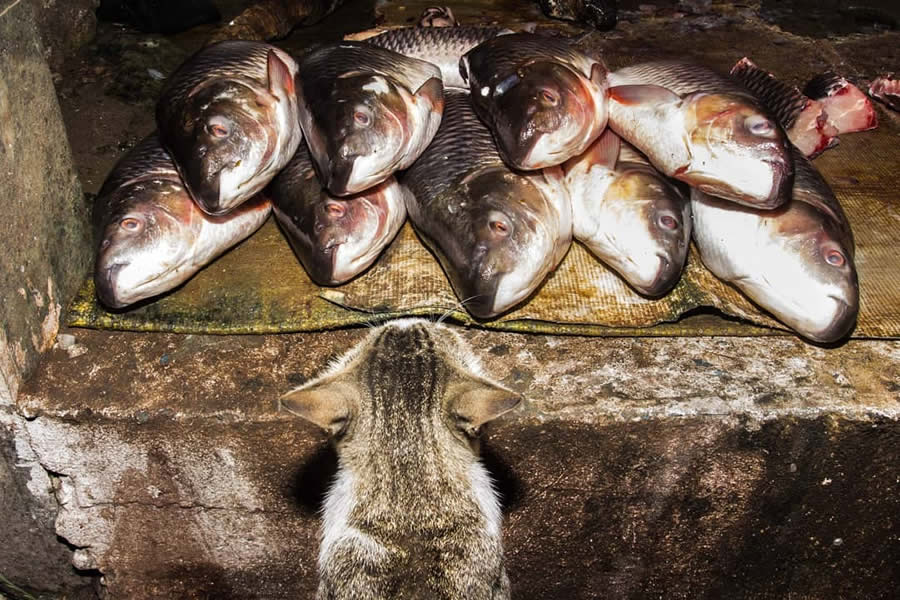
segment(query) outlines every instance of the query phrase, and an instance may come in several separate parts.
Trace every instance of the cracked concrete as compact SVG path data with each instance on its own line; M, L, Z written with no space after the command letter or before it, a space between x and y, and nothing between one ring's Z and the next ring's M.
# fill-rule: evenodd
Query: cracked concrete
M508 567L515 599L663 598L794 599L892 599L900 571L900 341L853 341L836 348L816 348L791 337L595 338L523 335L464 330L488 372L527 397L523 406L492 425L485 435L482 454L502 496ZM75 589L94 597L92 576L104 583L98 592L107 599L180 598L313 598L321 498L336 469L336 458L319 431L275 410L274 399L312 376L368 333L363 328L304 335L227 337L114 333L66 329L67 349L52 347L59 310L71 293L57 282L48 292L41 275L24 280L11 268L12 286L4 286L4 326L0 330L0 509L11 544L0 544L0 573L35 590L71 598ZM147 98L111 97L102 87L117 75L88 52L60 83L64 112L85 190L96 191L120 151L153 126ZM601 43L619 47L622 58L655 52L646 39L665 36L674 3L657 13L627 3L631 14ZM818 61L888 62L897 49L873 47L864 36L848 36L833 47L810 41ZM734 32L708 29L703 14L680 18L678 29L714 60L725 60L707 45ZM725 30L756 8L715 3L727 16ZM0 143L21 158L21 136L0 125ZM182 37L166 47L165 61L196 41ZM39 349L45 350L35 376L19 388ZM485 13L482 3L470 2L459 12L472 18ZM752 31L741 29L746 45L762 45ZM12 107L0 86L0 118ZM417 4L403 3L388 10L415 13ZM38 313L19 323L22 305ZM0 0L0 10L15 11L18 3Z

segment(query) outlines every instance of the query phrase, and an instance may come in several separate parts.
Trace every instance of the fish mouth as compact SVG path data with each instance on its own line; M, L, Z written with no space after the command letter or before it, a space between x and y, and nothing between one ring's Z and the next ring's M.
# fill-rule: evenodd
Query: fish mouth
M793 185L794 170L792 163L778 160L767 160L766 162L770 167L772 171L773 177L771 192L767 199L759 204L759 208L766 210L774 209L783 205L790 199Z
M835 301L838 308L829 325L820 331L816 332L810 332L804 335L812 340L821 343L833 343L845 337L852 329L856 322L857 312L846 300L834 295L827 296Z
M657 254L659 261L659 266L655 277L653 281L641 291L646 295L652 297L658 297L668 292L678 279L677 275L680 274L673 268L673 264L668 257L662 254Z
M96 293L101 303L110 308L119 309L127 306L127 303L121 301L117 298L114 281L117 274L121 269L128 265L128 263L115 263L96 273L94 279Z

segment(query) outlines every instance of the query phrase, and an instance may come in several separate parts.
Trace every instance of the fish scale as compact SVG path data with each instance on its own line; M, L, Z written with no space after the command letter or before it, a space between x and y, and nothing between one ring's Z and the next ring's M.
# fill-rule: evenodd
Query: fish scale
M477 168L504 164L500 157L490 132L477 116L471 107L468 92L445 92L444 116L440 127L431 144L406 173L403 180L420 202L424 203L442 194L447 189L455 185ZM433 177L433 173L441 173L441 177ZM465 153L460 152L459 148L467 148Z
M98 194L98 198L105 198L114 190L129 181L141 178L145 179L156 178L172 180L182 185L180 177L169 154L162 147L157 134L153 133L138 143L113 169Z
M372 72L390 76L413 93L426 81L433 77L441 78L441 72L435 65L366 43L348 41L318 49L305 56L300 66L299 76L305 88L310 82L316 82L323 86L330 85L334 79L352 72Z
M483 61L494 74L490 79L479 83L483 85L492 85L496 80L516 71L523 62L523 57L527 57L532 61L544 60L562 62L576 69L585 77L591 77L591 67L595 64L602 64L598 61L592 60L573 47L573 42L566 38L524 33L517 33L497 37L483 43L474 51L467 55L472 64L470 70L484 72L473 63L477 60Z
M170 101L180 99L189 94L197 85L210 79L210 73L215 73L217 79L227 79L231 78L246 79L265 85L268 79L267 64L268 55L271 50L277 50L283 58L287 54L266 43L251 41L228 41L206 47L184 62L182 66L169 77L169 85L163 90L160 102L161 106Z
M440 68L446 86L466 87L459 72L459 60L465 53L486 40L512 31L498 27L483 27L461 26L459 27L408 27L392 29L363 41L367 43L411 57L430 62Z
M675 61L658 61L650 63L644 63L623 68L610 73L609 77L611 86L638 84L650 84L662 86L679 95L690 94L698 91L722 93L733 93L753 97L747 89L737 82L710 69L691 63L686 63Z

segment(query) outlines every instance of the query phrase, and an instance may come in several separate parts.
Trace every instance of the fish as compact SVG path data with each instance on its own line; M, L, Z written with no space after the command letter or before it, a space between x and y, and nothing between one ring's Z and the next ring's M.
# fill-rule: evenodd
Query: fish
M357 276L368 268L397 234L406 219L405 189L391 176L381 183L355 195L341 198L330 194L323 188L316 175L306 144L301 144L295 156L268 187L276 220L299 260L313 281L321 285L339 285Z
M433 6L425 8L418 22L419 27L453 27L460 26L449 6Z
M435 65L363 42L346 41L323 46L306 54L300 65L298 95L302 108L300 121L320 180L333 195L342 196L355 194L380 183L396 171L408 168L431 141L439 126L443 109L443 86L440 70Z
M548 17L575 22L583 26L589 26L601 31L612 30L617 22L617 0L538 0L542 10Z
M900 80L893 79L891 75L886 75L877 78L870 84L868 92L871 96L882 102L890 108L896 111L900 111Z
M94 205L92 217L95 236L98 242L93 276L97 297L104 306L119 309L174 289L220 255L259 229L271 213L271 202L260 194L225 216L212 216L199 209L183 184L173 161L154 132L140 142L116 164L102 187Z
M203 48L183 63L170 77L156 107L156 117L161 143L174 159L185 186L200 208L211 215L224 215L260 192L292 157L302 138L299 122L299 107L295 93L295 75L299 66L289 54L269 44L249 41L224 41Z
M365 42L414 58L429 62L439 67L445 88L469 88L462 78L459 65L461 57L470 50L485 41L499 35L513 33L509 29L494 27L463 26L445 27L431 26L427 27L407 27L388 30L373 37L367 38Z
M752 207L772 209L786 202L790 194L793 171L790 141L774 117L739 83L700 65L675 60L636 64L610 73L609 127L645 155L658 170L706 193Z
M824 107L827 117L828 123L840 133L850 133L864 131L876 128L878 123L876 113L871 101L860 89L851 83L846 78L829 71L812 78L804 88L803 93L811 98L820 102Z
M678 282L686 261L690 242L691 222L690 202L678 189L657 171L637 152L624 145L620 154L621 139L608 128L586 152L564 163L565 181L572 201L574 238L581 242L596 256L614 270L630 285L641 294L652 297L662 296Z
M475 111L491 130L502 159L514 169L531 170L558 165L583 152L600 134L607 124L607 68L600 58L591 58L575 49L571 40L528 33L515 33L494 37L480 44L465 54L460 61L460 73L471 91Z
M697 189L692 189L691 198L694 223L693 235L703 263L717 277L734 285L754 302L805 338L820 343L835 342L847 336L855 324L859 308L859 284L854 258L854 241L849 221L826 181L810 162L795 150L794 161L796 173L793 183L791 199L786 205L771 211L756 210L735 205L710 196Z
M754 94L775 117L782 126L792 144L802 151L807 158L812 158L837 145L839 141L837 137L839 130L830 122L824 104L805 95L796 87L788 85L780 81L770 73L760 68L745 56L732 69L730 74Z
M517 172L510 169L499 156L490 133L474 112L468 93L450 90L446 97L445 114L440 128L432 143L400 180L410 191L407 207L410 220L424 242L436 255L462 305L476 318L488 319L508 311L528 298L563 259L572 241L572 207L559 166L538 172Z

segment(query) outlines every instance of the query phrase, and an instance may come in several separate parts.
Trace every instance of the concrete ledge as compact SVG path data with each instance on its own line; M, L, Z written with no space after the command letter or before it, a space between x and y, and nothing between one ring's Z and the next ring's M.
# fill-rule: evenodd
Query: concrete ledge
M527 405L495 423L485 437L485 458L504 496L509 569L515 598L889 598L900 559L895 521L900 508L896 487L900 460L900 342L854 342L830 351L788 338L626 339L569 338L463 331L491 373L526 395ZM274 399L363 338L365 330L273 337L232 337L120 334L75 330L79 350L74 358L54 349L21 394L18 407L28 417L27 432L38 461L58 478L56 532L76 547L75 566L101 571L110 598L313 598L319 503L335 468L335 458L318 431L274 409Z

